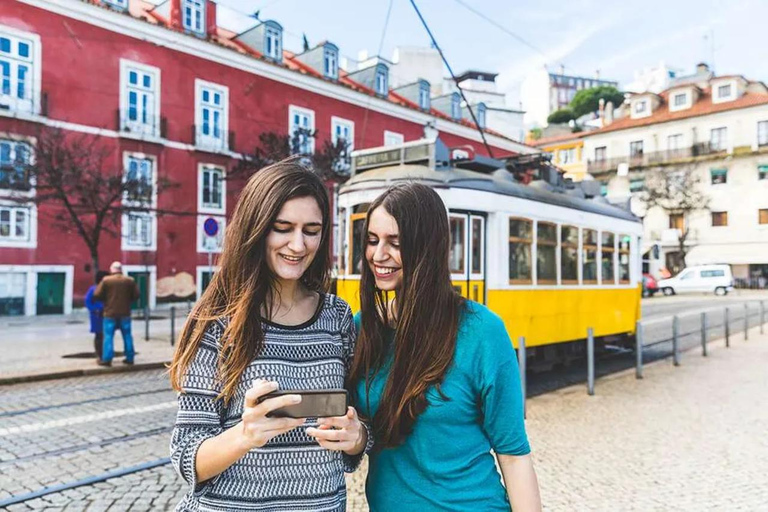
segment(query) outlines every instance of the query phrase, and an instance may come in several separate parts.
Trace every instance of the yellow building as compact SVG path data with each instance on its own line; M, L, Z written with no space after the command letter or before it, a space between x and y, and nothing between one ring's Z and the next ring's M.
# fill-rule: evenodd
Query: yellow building
M586 132L579 132L543 138L536 140L531 140L527 142L528 144L541 149L553 155L551 163L563 170L566 178L570 178L576 181L581 181L587 173L587 168L586 161L583 149L584 143L582 138Z

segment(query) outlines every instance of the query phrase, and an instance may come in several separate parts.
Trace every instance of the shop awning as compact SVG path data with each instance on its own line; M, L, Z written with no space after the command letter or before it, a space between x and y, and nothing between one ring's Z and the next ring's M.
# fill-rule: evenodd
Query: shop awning
M710 244L694 246L686 256L686 266L708 264L715 264L719 263L736 265L751 264L768 264L768 242L745 242L747 243L715 244Z

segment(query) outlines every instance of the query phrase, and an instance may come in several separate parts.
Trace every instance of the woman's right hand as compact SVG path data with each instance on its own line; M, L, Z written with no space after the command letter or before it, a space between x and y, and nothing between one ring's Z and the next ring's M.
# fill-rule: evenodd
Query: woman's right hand
M287 432L304 424L305 419L267 417L268 413L287 406L301 403L301 395L288 395L267 399L257 404L259 398L279 389L277 383L259 379L252 382L252 387L245 393L244 405L241 424L243 441L248 449L262 447L276 436Z

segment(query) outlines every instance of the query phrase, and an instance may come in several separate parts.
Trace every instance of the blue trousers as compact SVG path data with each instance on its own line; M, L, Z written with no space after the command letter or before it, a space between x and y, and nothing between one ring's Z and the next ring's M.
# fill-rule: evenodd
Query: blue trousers
M115 318L109 318L105 317L103 320L103 328L104 336L102 361L109 362L114 358L114 337L116 329L120 330L123 338L125 350L124 350L126 361L133 362L135 354L131 329L131 317Z

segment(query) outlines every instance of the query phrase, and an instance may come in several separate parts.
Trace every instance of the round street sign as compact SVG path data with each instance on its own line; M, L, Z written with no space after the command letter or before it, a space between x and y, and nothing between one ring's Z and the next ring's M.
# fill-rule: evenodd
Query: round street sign
M217 220L209 216L204 222L203 226L205 234L211 237L216 236L219 230L219 226Z

